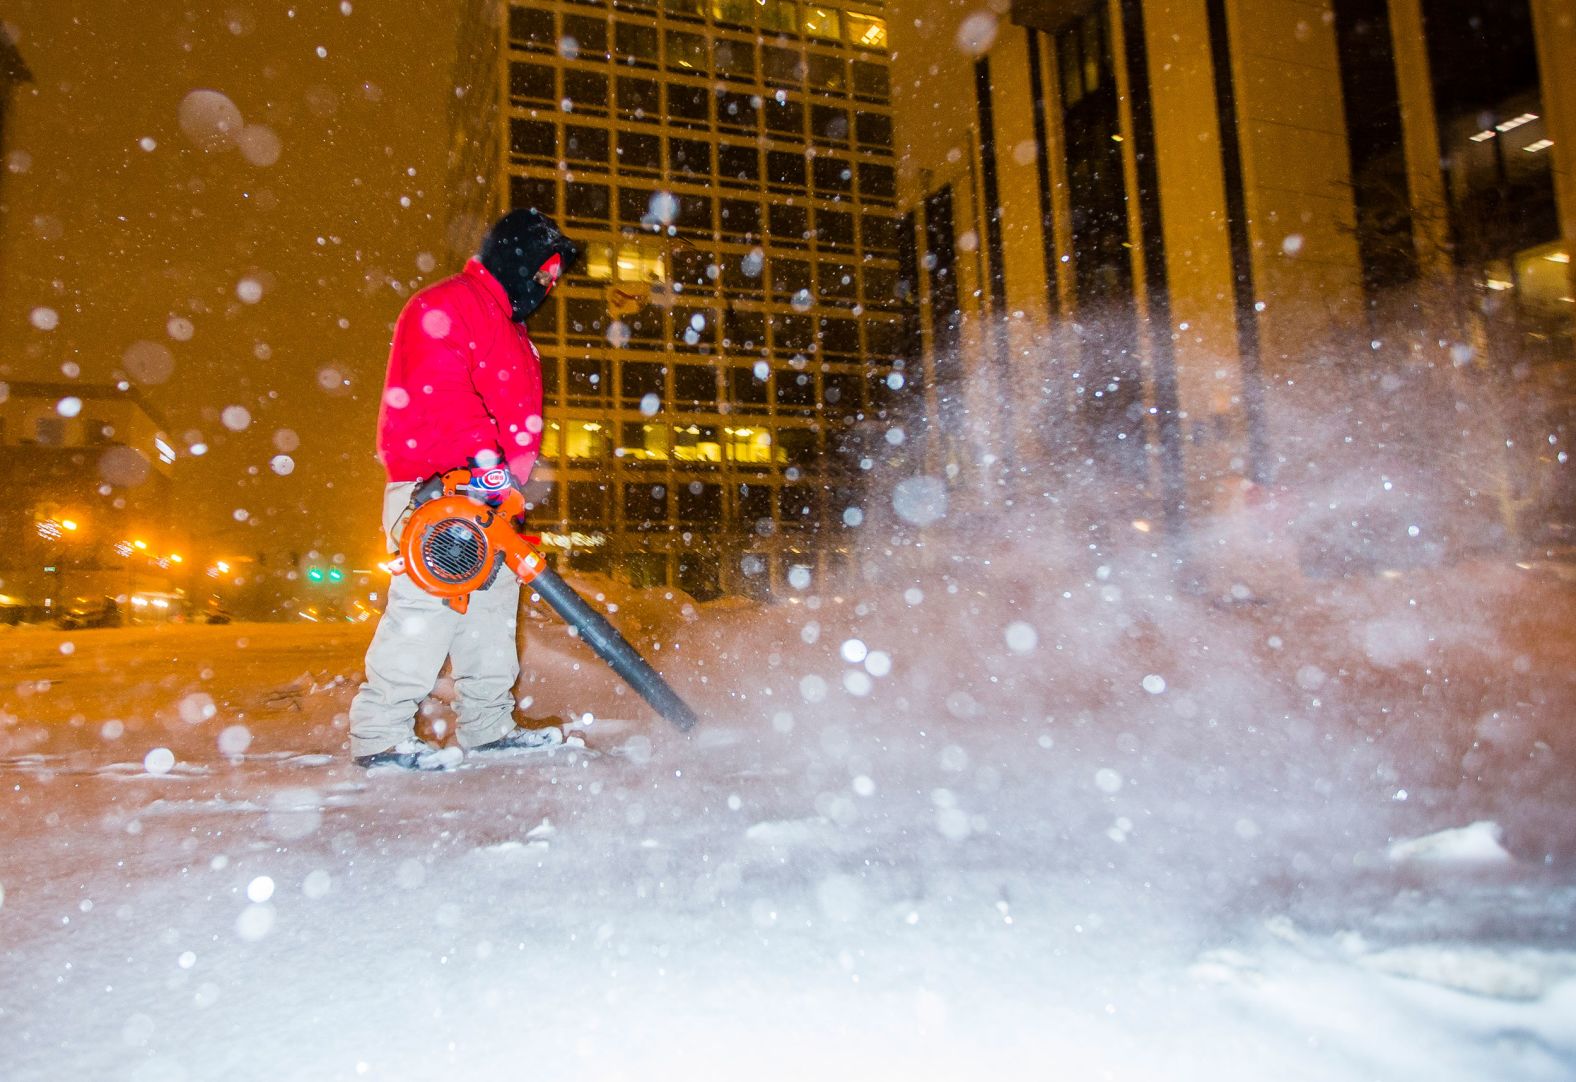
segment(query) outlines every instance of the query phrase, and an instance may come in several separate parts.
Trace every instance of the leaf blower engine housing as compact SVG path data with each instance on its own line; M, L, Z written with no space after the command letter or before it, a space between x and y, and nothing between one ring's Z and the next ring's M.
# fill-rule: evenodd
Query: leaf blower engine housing
M488 588L505 567L528 585L547 567L544 557L511 524L527 510L522 494L512 485L507 471L500 467L489 469L455 469L429 478L414 493L411 512L401 533L399 546L404 568L415 584L459 612L466 611L470 593Z

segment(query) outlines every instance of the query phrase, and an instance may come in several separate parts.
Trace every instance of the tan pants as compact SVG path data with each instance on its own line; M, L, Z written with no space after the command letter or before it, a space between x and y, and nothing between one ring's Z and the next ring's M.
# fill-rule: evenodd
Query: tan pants
M458 700L458 742L467 749L497 739L514 728L512 690L520 671L515 636L520 589L517 578L504 569L489 588L471 595L467 613L459 614L415 585L406 574L392 576L387 604L365 658L365 681L349 707L351 755L377 754L414 735L415 713L434 688L446 659L450 657ZM415 483L388 484L383 509L383 527L393 551Z

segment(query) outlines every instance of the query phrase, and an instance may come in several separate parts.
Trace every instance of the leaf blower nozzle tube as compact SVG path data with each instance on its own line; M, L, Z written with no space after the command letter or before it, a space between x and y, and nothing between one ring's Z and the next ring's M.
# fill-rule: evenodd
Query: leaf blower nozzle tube
M656 710L682 731L689 731L698 719L691 709L606 618L595 610L553 570L544 567L528 585L581 636L604 661Z
M470 593L487 587L504 568L535 590L641 697L683 732L696 724L697 716L623 636L548 566L544 557L512 524L526 513L524 499L503 468L456 469L431 477L417 489L399 543L402 568L421 589L442 599L457 612L466 612Z

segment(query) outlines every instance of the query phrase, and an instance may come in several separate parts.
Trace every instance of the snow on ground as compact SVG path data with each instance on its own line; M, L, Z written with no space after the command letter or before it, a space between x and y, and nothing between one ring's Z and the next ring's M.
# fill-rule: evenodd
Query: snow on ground
M688 738L650 716L589 653L551 624L529 627L521 692L530 714L573 713L585 743L430 775L364 775L345 761L343 721L369 628L247 625L116 631L0 630L10 674L0 693L0 1059L6 1079L854 1078L1457 1080L1576 1078L1576 787L1570 585L1495 563L1255 588L1252 604L1181 593L1157 577L1143 553L1094 559L1074 550L1026 555L1006 541L964 563L912 546L866 564L859 578L769 609L645 606L640 641L705 718Z

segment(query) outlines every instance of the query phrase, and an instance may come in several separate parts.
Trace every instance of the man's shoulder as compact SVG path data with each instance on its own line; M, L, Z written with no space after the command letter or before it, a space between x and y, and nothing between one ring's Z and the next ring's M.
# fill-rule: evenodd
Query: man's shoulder
M481 298L475 283L465 273L455 273L423 288L413 295L407 303L407 308L452 308L459 305L474 305Z

